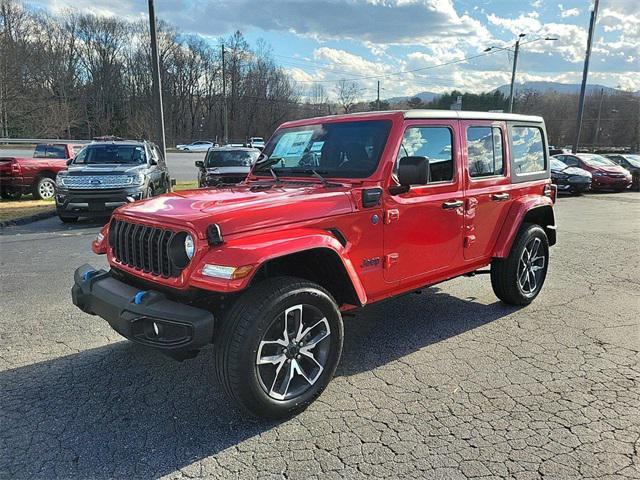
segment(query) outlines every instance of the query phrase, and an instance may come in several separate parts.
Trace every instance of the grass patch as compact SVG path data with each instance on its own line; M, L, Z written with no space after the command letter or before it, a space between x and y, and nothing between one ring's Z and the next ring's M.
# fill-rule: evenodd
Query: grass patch
M180 181L176 183L176 184L173 188L174 191L186 190L199 188L198 186L198 182L196 181Z
M0 201L0 221L7 221L14 220L49 211L53 212L55 209L55 203L53 199L48 200L17 200L19 201L3 200Z

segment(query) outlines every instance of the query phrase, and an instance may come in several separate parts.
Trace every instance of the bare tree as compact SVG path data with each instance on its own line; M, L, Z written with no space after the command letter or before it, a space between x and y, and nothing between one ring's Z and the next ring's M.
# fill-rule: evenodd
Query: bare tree
M344 111L344 113L351 113L356 105L356 102L362 90L359 84L355 81L349 81L343 79L338 82L335 87L335 92L338 99L338 102Z

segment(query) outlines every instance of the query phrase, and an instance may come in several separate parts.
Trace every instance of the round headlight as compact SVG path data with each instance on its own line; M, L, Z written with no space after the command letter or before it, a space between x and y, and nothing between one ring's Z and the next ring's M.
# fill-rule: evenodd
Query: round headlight
M195 252L195 246L194 241L191 235L187 235L185 238L184 243L185 252L188 258L191 260Z

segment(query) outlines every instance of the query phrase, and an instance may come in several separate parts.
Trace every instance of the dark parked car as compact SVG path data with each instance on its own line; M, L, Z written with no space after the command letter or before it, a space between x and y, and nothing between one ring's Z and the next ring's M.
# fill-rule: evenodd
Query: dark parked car
M640 192L640 154L606 154L605 156L620 166L631 172L633 178L632 189Z
M70 160L68 170L58 173L57 180L56 206L58 215L63 222L76 222L80 216L105 216L110 214L112 210L124 204L170 191L171 182L165 160L157 146L147 141L125 141L94 142L85 147L74 159Z
M236 147L225 146L210 149L205 157L204 161L196 161L195 164L199 169L198 176L198 183L200 187L204 187L215 186L225 184L236 184L241 182L246 179L254 162L256 161L260 154L260 150L254 148Z
M579 194L589 190L592 181L592 177L591 173L578 167L572 167L568 166L556 157L552 157L550 163L552 182L557 185L559 191L566 191L573 194Z
M609 159L601 155L595 154L577 153L579 154L570 154L556 155L555 157L564 163L568 166L581 168L591 173L592 177L591 190L609 190L622 191L628 188L632 181L631 175L629 171L621 167Z

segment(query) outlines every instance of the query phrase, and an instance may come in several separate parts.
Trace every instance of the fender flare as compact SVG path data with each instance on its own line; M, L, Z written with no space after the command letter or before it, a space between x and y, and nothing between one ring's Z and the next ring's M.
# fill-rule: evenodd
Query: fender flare
M546 229L551 229L555 230L555 221L553 215L553 202L551 198L544 196L534 195L530 195L522 198L513 203L510 208L494 247L492 255L493 258L505 258L509 255L512 245L519 230L527 214L541 208L549 208L552 213L552 218L553 222L542 226Z
M348 278L351 283L361 305L365 305L367 301L366 292L352 263L349 256L349 244L345 247L328 231L322 229L301 227L299 228L247 236L235 239L230 239L218 247L211 248L198 262L198 266L191 275L190 284L195 287L222 292L230 293L242 290L246 288L262 265L272 260L293 254L315 249L324 249L332 251L340 260ZM234 280L225 280L204 276L201 269L206 263L237 267L249 265L253 267L251 274L242 279Z

